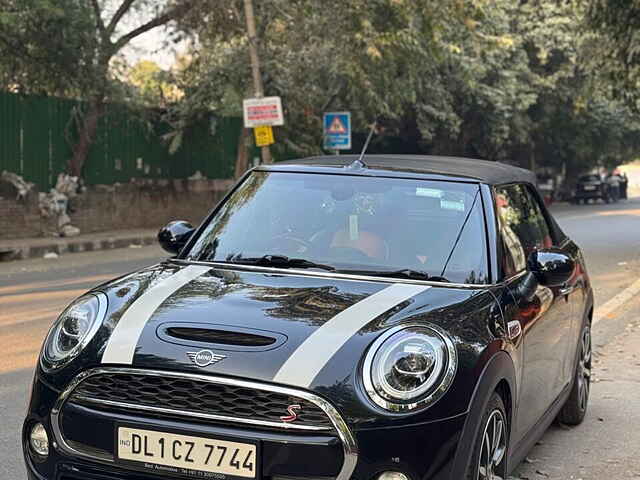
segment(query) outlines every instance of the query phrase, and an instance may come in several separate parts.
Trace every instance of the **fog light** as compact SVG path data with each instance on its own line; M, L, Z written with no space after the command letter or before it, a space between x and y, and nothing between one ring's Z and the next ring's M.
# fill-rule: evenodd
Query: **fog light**
M408 477L404 474L400 472L392 471L385 471L380 474L377 478L377 480L408 480Z
M31 430L30 437L30 443L32 450L36 453L41 456L47 456L49 452L49 442L47 433L45 427L40 423L36 423Z

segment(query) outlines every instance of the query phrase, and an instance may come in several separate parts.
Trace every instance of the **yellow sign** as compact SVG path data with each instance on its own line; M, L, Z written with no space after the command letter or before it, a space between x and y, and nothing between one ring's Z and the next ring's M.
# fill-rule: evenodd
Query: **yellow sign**
M261 147L270 145L275 143L274 137L273 130L271 126L258 126L254 128L254 131L256 146Z

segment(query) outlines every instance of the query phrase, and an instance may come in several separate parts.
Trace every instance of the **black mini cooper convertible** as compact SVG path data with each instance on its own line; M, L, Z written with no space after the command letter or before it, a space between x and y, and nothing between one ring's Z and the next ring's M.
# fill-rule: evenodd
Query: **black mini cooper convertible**
M30 480L151 480L155 479L358 480L505 479L556 416L563 424L580 424L587 408L591 365L590 324L594 299L580 250L561 230L541 202L532 172L497 163L453 158L394 156L335 156L257 167L247 174L196 230L185 222L173 222L159 232L160 243L175 256L169 260L96 287L72 303L52 326L42 349L23 433L25 459Z

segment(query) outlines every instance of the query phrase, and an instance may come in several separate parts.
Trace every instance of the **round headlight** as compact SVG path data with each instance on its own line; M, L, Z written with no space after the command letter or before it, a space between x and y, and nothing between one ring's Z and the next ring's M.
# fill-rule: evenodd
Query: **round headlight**
M78 355L95 334L101 324L106 312L107 300L105 294L97 293L84 296L75 301L61 314L53 325L45 341L43 352L43 366L47 370L59 368L70 361Z
M369 397L379 406L394 412L405 412L426 407L436 402L449 388L454 378L457 367L457 356L455 348L448 335L436 326L401 326L390 330L377 339L370 348L364 360L363 382Z

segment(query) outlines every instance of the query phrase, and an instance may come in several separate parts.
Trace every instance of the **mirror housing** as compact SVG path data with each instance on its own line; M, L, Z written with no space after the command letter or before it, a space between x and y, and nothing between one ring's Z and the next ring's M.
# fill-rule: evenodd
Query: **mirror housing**
M572 275L575 269L575 262L569 255L559 248L552 247L547 249L538 250L531 253L528 260L528 268L535 276L542 285L549 287L557 287L565 285Z
M180 220L170 222L158 232L157 238L160 245L165 251L174 255L179 253L191 237L195 230L195 229L189 222Z

